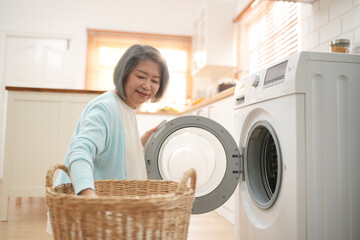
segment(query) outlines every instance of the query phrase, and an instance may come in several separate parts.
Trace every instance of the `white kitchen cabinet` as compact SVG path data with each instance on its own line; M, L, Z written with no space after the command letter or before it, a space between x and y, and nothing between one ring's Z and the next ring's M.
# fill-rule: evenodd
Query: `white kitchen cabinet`
M55 164L63 162L66 151L77 122L78 118L88 102L100 94L100 93L54 92L32 91L21 91L13 90L8 91L7 112L4 166L0 207L0 221L7 221L8 205L9 197L45 197L45 178L47 170Z
M233 96L229 96L231 97L228 97L213 103L208 106L208 117L213 120L217 122L226 128L235 140L236 141L238 140L234 134L235 123L234 106L234 100Z
M48 88L51 87L65 87L72 84L64 79L68 79L68 72L70 67L69 50L70 39L49 38L22 36L7 36L6 40L5 69L4 79L7 86L36 87Z
M189 112L190 113L186 115L195 115L205 117L209 117L209 106L205 106L200 108L199 108L193 111Z
M235 140L238 140L234 134L235 123L234 108L234 99L232 95L230 96L222 99L204 106L191 111L183 115L194 115L206 117L211 119L217 122L226 128L230 133Z
M219 77L233 70L235 66L234 35L234 25L233 21L236 11L235 1L206 0L203 7L195 20L193 34L193 39L192 74L196 77Z

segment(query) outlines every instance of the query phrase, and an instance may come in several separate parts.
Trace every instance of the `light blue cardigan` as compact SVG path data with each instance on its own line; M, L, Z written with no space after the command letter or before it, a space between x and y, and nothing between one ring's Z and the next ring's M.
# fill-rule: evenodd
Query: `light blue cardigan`
M94 180L107 179L126 179L126 161L125 152L124 129L120 105L119 104L119 97L114 92L110 91L99 96L90 102L86 107L80 117L77 124L76 129L72 137L65 157L64 164L68 166L71 177L71 181L73 185L76 194L87 188L91 188L95 190L94 185ZM62 170L54 184L57 185L70 182L70 180Z

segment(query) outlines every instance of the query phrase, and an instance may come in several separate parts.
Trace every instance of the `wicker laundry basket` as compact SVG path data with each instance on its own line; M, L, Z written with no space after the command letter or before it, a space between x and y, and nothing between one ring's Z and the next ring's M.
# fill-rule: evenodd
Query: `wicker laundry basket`
M54 174L57 169L62 169L68 174L66 165L56 165L48 170L46 178L46 196L54 239L58 240L101 239L124 239L128 240L135 239L162 239L166 240L175 239L187 239L189 223L194 196L196 181L196 173L194 169L190 169L183 174L182 182L154 180L100 180L95 182L97 198L90 198L74 195L73 187L71 183L59 185L53 188L53 178ZM189 178L192 180L189 188L186 184Z

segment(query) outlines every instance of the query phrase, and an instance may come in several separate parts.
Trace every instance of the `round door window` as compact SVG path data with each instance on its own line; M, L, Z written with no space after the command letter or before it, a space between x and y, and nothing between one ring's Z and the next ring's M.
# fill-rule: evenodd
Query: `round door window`
M191 127L187 127L176 131L168 136L160 148L158 162L160 174L164 180L169 180L180 181L183 173L190 168L194 168L197 173L197 179L196 192L195 196L203 196L213 191L220 183L225 173L226 165L226 155L221 143L214 135L203 129Z
M145 157L148 179L160 179L176 181L180 181L184 172L190 168L194 168L197 173L197 181L192 213L199 214L211 211L219 207L230 198L236 187L240 176L240 154L236 143L228 131L218 123L208 118L197 116L183 116L174 119L164 124L154 133L150 137L145 147Z
M245 174L247 184L252 198L257 206L263 209L269 209L275 202L280 190L282 174L282 163L280 146L277 138L275 132L269 123L265 121L261 121L254 124L250 131L246 142L246 146L244 154Z

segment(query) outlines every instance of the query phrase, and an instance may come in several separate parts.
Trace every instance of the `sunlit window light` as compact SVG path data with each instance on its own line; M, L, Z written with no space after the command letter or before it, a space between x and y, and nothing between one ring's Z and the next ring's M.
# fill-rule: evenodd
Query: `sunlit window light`
M250 7L253 8L259 3L259 0L255 0L251 5Z
M104 69L99 71L99 79L105 79L100 81L99 82L99 89L108 90L112 89L114 88L113 79L113 71L108 68Z
M291 4L296 4L298 13L300 8L299 3L278 2L269 10L268 14L256 17L256 21L248 25L252 26L248 29L247 40L249 48L250 56L248 56L249 70L251 72L256 70L262 63L264 57L262 52L263 50L262 46L267 46L262 42L272 36L274 39L272 44L274 49L280 49L284 43L283 41L279 41L278 38L285 39L283 36L278 36L270 35L269 32L274 31L271 29L283 29L286 22L283 21L284 16L283 15L284 8L288 7L290 3ZM283 56L283 52L274 52L272 55L274 61ZM298 30L294 33L286 33L285 32L286 36L291 36L299 32ZM260 1L256 0L250 7L255 7ZM301 26L297 26L297 30L298 28Z
M185 51L169 49L159 49L162 55L166 60L168 65L169 71L174 71L185 72L187 69L187 54Z
M206 60L207 56L207 53L205 52L196 52L193 57L194 57L194 61L196 66L194 67L199 68L205 65Z
M99 65L103 67L114 67L118 61L120 56L123 54L125 50L124 49L107 47L100 47L99 50Z

